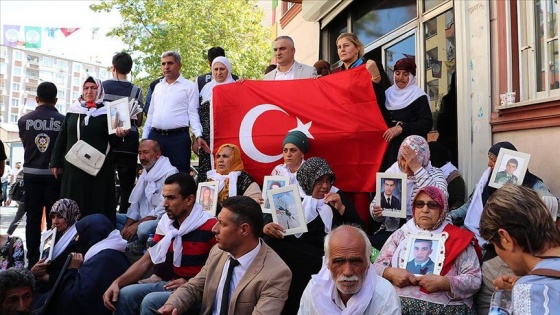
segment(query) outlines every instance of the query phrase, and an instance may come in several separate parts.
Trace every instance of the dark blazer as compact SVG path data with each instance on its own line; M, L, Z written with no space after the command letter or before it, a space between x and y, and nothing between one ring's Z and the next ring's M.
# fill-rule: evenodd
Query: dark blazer
M401 203L399 199L393 195L391 195L391 205L388 204L384 194L382 192L381 199L381 208L386 209L401 209Z
M434 263L430 258L426 264L421 268L417 268L416 264L414 260L414 259L408 262L407 265L406 269L412 273L415 274L420 274L424 275L429 274L433 274L434 270Z
M261 239L261 249L231 295L231 300L227 314L280 314L288 295L288 291L292 275L291 271L277 254ZM201 310L200 314L205 315L211 314L223 268L228 258L228 253L220 249L216 245L212 249L204 267L197 275L175 291L165 304L170 304L177 308L179 314L183 314L192 306L201 302Z

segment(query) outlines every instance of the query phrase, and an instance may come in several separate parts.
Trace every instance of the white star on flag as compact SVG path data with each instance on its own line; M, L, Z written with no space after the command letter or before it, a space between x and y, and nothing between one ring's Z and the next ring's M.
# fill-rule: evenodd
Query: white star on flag
M303 132L308 138L314 139L313 135L310 133L309 129L311 128L312 122L312 121L307 122L309 123L303 124L303 123L300 119L296 117L297 121L297 127L293 129L289 130L289 132L298 130L299 131Z

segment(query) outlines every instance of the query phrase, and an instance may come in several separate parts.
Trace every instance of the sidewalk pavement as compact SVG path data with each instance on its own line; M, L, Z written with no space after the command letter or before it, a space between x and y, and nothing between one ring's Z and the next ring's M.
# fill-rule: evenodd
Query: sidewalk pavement
M0 234L7 234L7 231L11 223L14 218L17 211L17 202L13 202L10 207L0 207ZM26 215L24 215L20 223L14 232L12 236L17 236L21 238L24 244L25 251L27 252L27 248L25 235ZM25 265L27 265L27 258L25 258Z
M13 202L10 207L0 207L0 234L6 234L9 227L11 223L14 218L17 211L17 202ZM25 244L25 234L26 216L24 215L20 223L14 233L15 236L21 237Z

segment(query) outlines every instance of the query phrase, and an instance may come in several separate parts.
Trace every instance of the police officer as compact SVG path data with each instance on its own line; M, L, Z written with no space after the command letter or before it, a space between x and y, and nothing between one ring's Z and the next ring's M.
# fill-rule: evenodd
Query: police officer
M19 135L24 147L24 176L25 202L27 213L26 234L28 266L32 267L39 259L39 247L40 243L42 211L44 206L46 210L47 228L51 228L50 210L54 202L59 199L61 186L61 174L53 175L49 168L51 153L62 125L64 117L55 107L57 100L57 89L54 83L44 82L37 87L37 94L36 98L37 106L35 110L21 117L18 122Z

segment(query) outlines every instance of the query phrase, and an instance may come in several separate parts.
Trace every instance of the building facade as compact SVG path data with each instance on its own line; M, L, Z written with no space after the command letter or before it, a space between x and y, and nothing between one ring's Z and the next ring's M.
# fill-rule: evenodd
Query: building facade
M36 50L1 45L0 50L0 108L1 112L0 133L0 139L5 143L7 156L14 162L23 161L23 151L19 138L17 122L20 117L33 110L37 105L35 100L37 86L44 81L54 82L58 90L58 100L56 107L64 115L69 105L77 100L81 93L81 84L89 74L104 80L111 77L108 66L93 62L84 62L54 55Z
M560 195L560 91L560 57L558 53L559 12L560 6L557 0L463 0L331 0L327 1L299 0L273 1L273 35L289 35L294 39L296 47L296 60L311 65L319 59L327 60L333 65L337 65L336 37L343 32L354 32L366 46L365 58L381 62L392 80L392 67L396 61L404 57L416 58L418 83L429 96L431 108L435 117L440 108L442 98L447 92L452 75L456 74L458 123L459 167L465 178L470 193L487 166L487 151L492 144L501 141L510 141L521 151L531 154L529 169L544 180L554 194ZM430 137L437 138L435 131Z

